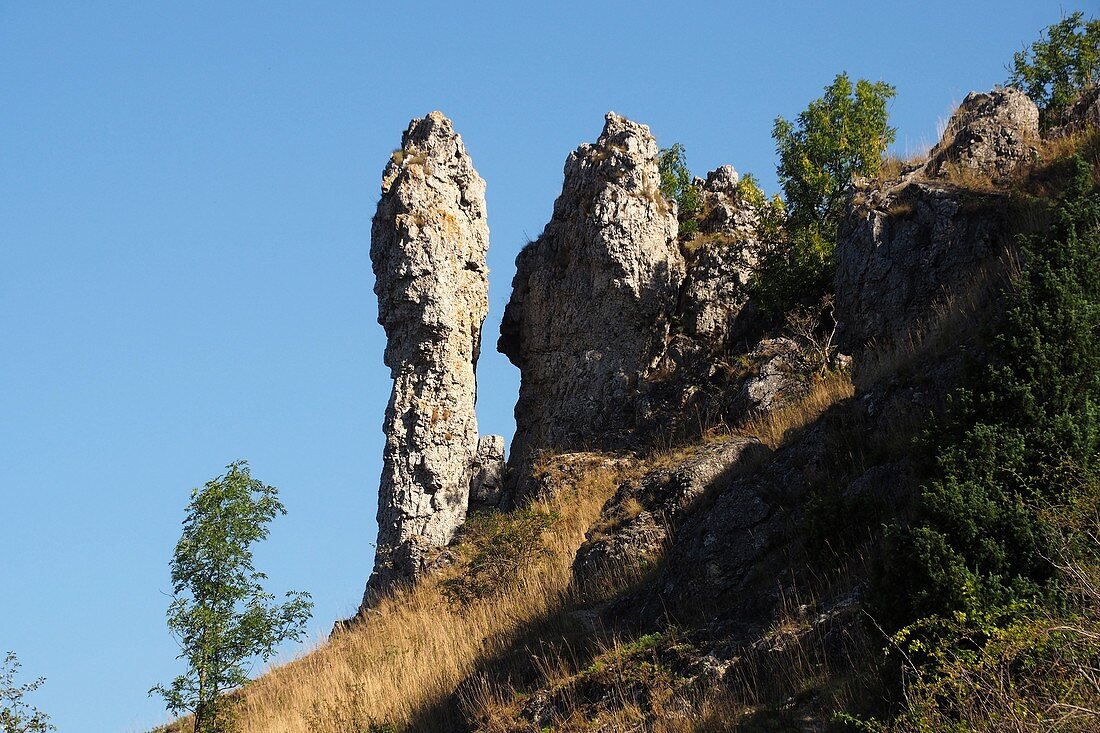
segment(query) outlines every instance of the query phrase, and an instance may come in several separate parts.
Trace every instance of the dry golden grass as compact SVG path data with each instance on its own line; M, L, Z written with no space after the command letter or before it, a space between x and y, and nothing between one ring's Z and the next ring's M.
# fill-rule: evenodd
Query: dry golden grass
M806 396L801 400L778 409L752 416L740 424L731 428L733 434L748 437L754 437L769 448L776 449L782 445L800 430L818 419L827 409L855 395L855 391L848 371L829 372L824 376L815 378Z
M696 645L673 629L632 639L613 638L581 660L552 653L540 659L538 688L553 701L536 729L524 707L530 697L513 685L481 680L467 688L466 708L479 733L518 733L536 730L564 733L635 731L649 733L714 733L739 730L787 730L814 729L834 711L867 709L878 704L883 692L878 672L883 639L868 635L854 605L824 611L813 598L783 598L779 618L760 640L738 654L721 678L701 673L691 665L704 654L709 644ZM850 568L843 568L838 576L823 583L823 590L835 583L851 585Z
M446 574L383 602L363 621L295 661L272 670L244 689L238 710L240 730L252 733L350 733L394 730L409 731L445 729L448 718L456 713L450 705L461 683L489 666L504 665L530 631L572 624L567 615L574 601L570 586L572 561L587 529L592 526L602 506L623 477L626 469L609 467L586 473L573 490L543 508L560 517L546 537L548 552L530 564L506 594L461 605L448 604L440 586ZM190 731L188 720L168 729Z
M907 172L915 169L926 162L928 157L927 152L921 152L917 154L904 157L892 153L882 156L875 178L880 181L889 181L897 179Z

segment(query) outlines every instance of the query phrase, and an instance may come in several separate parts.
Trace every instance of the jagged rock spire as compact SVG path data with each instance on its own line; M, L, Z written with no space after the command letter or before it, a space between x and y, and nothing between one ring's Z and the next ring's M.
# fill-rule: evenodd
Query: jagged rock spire
M398 584L412 582L429 570L466 516L471 475L478 449L475 368L479 354L481 331L488 307L486 257L489 239L483 183L450 120L438 111L411 122L382 176L382 196L373 221L371 255L379 304L379 320L388 337L384 359L393 377L393 388L383 424L386 439L378 509L379 530L375 563L363 601L365 606Z
M522 481L538 451L625 447L630 444L637 423L632 400L639 380L664 351L669 320L684 273L684 263L676 243L677 213L660 193L657 145L648 127L608 112L602 134L594 145L584 144L570 154L565 165L563 189L542 235L519 253L511 298L503 319L498 347L521 371L521 389L515 412L517 425L509 460L514 476Z

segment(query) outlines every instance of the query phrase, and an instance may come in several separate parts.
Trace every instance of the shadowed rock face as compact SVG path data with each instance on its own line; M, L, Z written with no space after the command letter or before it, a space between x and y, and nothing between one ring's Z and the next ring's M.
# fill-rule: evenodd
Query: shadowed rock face
M517 429L508 463L522 482L539 450L615 449L629 446L638 421L632 402L638 381L662 354L668 332L668 318L675 306L685 264L676 244L677 216L660 194L656 142L646 127L609 112L602 134L594 145L584 144L570 155L565 165L563 190L555 204L553 215L540 237L519 253L511 298L504 315L498 347L521 371L521 389L516 409Z
M475 371L483 322L487 312L487 256L488 234L483 184L450 120L437 111L424 118L413 120L383 174L381 199L373 221L371 254L379 303L379 320L388 337L384 359L395 381L382 428L386 436L378 509L379 531L375 564L364 599L364 607L377 595L387 592L397 583L412 582L428 570L464 520L478 446Z
M863 205L851 207L839 228L835 285L839 346L846 353L858 353L871 344L903 343L926 322L933 318L937 305L972 282L986 263L993 268L995 259L1012 240L1005 226L1004 210L1007 204L1001 195L960 193L957 189L932 182L902 182L899 186L883 190L870 186L856 191L867 199Z

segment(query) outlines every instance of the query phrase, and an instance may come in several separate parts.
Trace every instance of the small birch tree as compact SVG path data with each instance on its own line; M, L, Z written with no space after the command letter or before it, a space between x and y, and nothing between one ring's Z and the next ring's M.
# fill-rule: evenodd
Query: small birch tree
M313 607L306 592L289 592L281 604L261 587L266 576L254 568L251 546L268 535L268 525L275 516L286 512L276 489L252 478L246 461L229 464L226 474L193 491L180 538L170 565L174 596L167 615L168 625L190 667L168 686L156 685L149 692L162 695L172 713L193 712L195 733L224 733L232 728L232 698L223 694L249 682L247 663L257 657L267 662L281 641L301 639Z

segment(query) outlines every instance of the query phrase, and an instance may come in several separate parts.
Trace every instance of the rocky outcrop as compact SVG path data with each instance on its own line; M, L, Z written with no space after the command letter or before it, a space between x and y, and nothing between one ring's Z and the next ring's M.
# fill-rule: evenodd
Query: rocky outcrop
M1037 154L1039 139L1039 114L1036 106L1026 94L1014 88L998 88L988 93L971 92L951 117L942 139L933 149L925 169L926 175L933 177L946 177L956 172L990 178L1004 178L1013 172L1020 164L1034 160Z
M753 366L752 371L741 390L740 398L746 410L754 412L767 412L803 397L808 392L810 381L804 367L805 357L801 348L794 340L784 337L761 340L744 358Z
M704 234L722 235L736 242L742 242L755 236L758 220L757 211L743 200L739 175L732 165L723 165L707 174L705 181L699 182L701 219L699 223L699 231Z
M699 235L689 248L686 276L681 289L677 315L683 334L693 341L694 350L711 353L726 347L737 330L737 320L748 300L747 285L756 261L758 246L756 239L758 216L755 209L743 199L736 170L729 164L709 172L705 181L696 179L700 198Z
M1082 91L1070 105L1058 115L1047 136L1053 138L1083 133L1090 129L1100 127L1100 85L1095 85Z
M659 559L670 536L674 533L689 510L708 493L724 487L745 460L756 461L769 452L755 439L733 437L707 445L696 454L675 465L656 469L637 479L625 481L603 508L599 522L586 536L586 541L578 551L573 567L574 576L582 587L597 587L606 575L635 571Z
M840 224L836 251L837 271L835 278L837 339L843 353L855 354L872 342L882 346L906 341L936 316L936 307L970 286L986 267L992 267L1011 240L1005 218L1008 200L1004 194L967 192L948 185L913 180L889 188L868 182L856 187L854 195L857 200Z
M678 312L683 333L705 351L714 351L727 345L736 330L737 320L748 300L746 285L752 268L743 248L725 244L713 244L698 251L691 263L682 287Z
M379 497L377 553L363 604L399 584L414 581L431 567L438 549L446 545L465 518L471 476L479 443L475 409L475 373L483 322L487 312L487 252L489 236L484 199L485 188L450 121L438 111L412 121L383 173L382 196L373 221L371 255L379 304L379 321L388 335L384 358L394 381L383 425L386 439Z
M470 507L500 507L504 499L505 443L504 436L494 435L483 435L479 440L475 460L471 470L470 491Z
M872 415L870 402L838 406L753 470L742 471L716 487L704 511L692 511L667 547L665 563L646 599L629 599L644 617L689 620L703 616L716 621L733 637L750 638L771 624L783 610L782 598L796 597L809 580L806 569L813 563L811 526L826 522L831 535L858 534L860 523L876 527L880 517L896 516L917 490L913 469L906 458L895 459L892 454L908 452L906 440L896 438L914 425L903 421L915 410L929 410L931 394L910 388L879 395ZM867 449L867 455L884 455L884 462L865 468L851 453L843 453L837 439L840 434ZM842 487L834 499L835 509L811 501L814 490L833 485Z
M633 400L638 384L665 351L670 321L685 267L676 243L677 223L675 209L660 195L656 143L648 128L610 112L597 143L581 145L566 161L562 194L556 200L552 217L539 238L525 247L518 256L511 298L505 311L498 348L521 370L521 388L515 412L517 425L508 462L521 482L529 473L534 458L541 450L564 451L593 448L616 449L632 446L641 427Z

